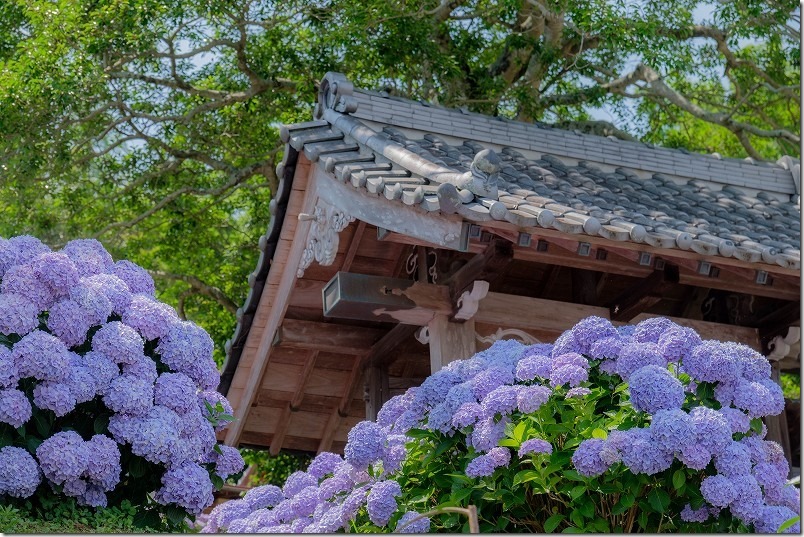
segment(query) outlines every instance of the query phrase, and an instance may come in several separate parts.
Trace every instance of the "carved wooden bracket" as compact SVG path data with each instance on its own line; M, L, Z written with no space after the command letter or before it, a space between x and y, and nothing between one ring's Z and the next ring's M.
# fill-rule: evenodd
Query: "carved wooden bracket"
M492 344L497 341L507 337L511 337L517 339L527 345L531 345L541 343L541 341L524 331L517 329L506 329L498 328L496 332L487 336L482 336L476 333L476 338L480 343Z
M768 346L771 350L767 357L770 362L778 361L786 357L791 350L791 346L800 341L801 337L801 331L800 327L794 326L789 327L785 336L777 335L768 344Z
M453 317L458 320L467 320L472 318L476 313L478 309L480 301L486 296L489 290L489 282L480 280L474 282L470 291L466 291L458 298L457 303L458 310Z
M345 213L341 210L319 199L313 214L301 213L297 217L302 221L308 220L312 221L307 239L307 245L303 251L297 273L297 277L301 278L306 270L314 260L325 266L331 265L334 261L337 254L339 241L339 233L345 229L350 222L354 221L354 217Z

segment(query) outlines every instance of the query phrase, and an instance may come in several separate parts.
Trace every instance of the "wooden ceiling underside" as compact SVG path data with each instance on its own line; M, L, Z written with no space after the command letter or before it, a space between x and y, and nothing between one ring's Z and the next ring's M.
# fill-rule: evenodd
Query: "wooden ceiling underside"
M287 309L239 437L239 444L280 450L342 451L348 431L365 416L364 377L366 366L381 362L388 369L388 391L392 396L420 383L430 372L428 347L414 339L412 330L392 330L395 325L389 323L324 318L322 306L322 288L340 271L394 278L416 279L419 270L411 266L419 251L409 238L392 234L379 241L376 228L356 220L341 233L337 256L330 267L313 263L296 282L288 300ZM649 267L638 264L639 252L606 250L595 246L588 256L577 255L577 245L550 237L546 250L535 241L528 247L513 247L513 257L491 283L491 292L589 305L591 312L633 292L644 292L643 313L702 319L704 310L726 302L730 311L707 313L712 321L761 327L763 322L797 324L797 307L780 320L778 311L789 302L798 300L798 281L790 275L775 276L772 286L755 285L750 269L732 267L713 276L698 274L695 260L677 260L682 284L666 284L656 288L640 291L655 268L655 255ZM468 253L432 249L428 257L437 285L496 240L517 240L501 231L472 241ZM247 342L230 393L239 394L257 350L271 304L266 299L257 310ZM541 341L552 341L562 330L527 330ZM490 335L500 326L481 322L475 327L479 335ZM724 291L719 297L717 289L741 289L744 295Z

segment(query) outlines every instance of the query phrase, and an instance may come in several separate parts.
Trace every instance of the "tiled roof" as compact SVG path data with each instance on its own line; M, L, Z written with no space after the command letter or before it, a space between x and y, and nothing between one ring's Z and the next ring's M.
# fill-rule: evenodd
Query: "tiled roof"
M629 241L666 249L691 250L703 255L730 257L753 263L765 263L800 269L800 204L791 170L780 165L695 155L679 151L491 118L358 91L346 92L335 99L350 100L352 112L318 106L322 120L283 127L283 136L294 149L304 152L311 161L320 161L339 180L400 203L430 211L456 212L469 222L503 220L522 228L549 228L568 234L598 236L614 241ZM469 171L474 157L488 147L496 148L502 163L498 178L499 199L474 195L462 190L459 204L446 207L438 187ZM443 138L431 131L447 132Z

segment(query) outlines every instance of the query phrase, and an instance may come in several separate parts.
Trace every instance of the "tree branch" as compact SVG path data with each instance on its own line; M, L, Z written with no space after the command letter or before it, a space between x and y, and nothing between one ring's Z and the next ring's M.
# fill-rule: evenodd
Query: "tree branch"
M220 304L231 314L236 314L237 309L237 305L219 288L206 283L196 276L192 276L172 273L159 270L147 270L153 277L157 278L183 282L189 284L197 293L211 298Z

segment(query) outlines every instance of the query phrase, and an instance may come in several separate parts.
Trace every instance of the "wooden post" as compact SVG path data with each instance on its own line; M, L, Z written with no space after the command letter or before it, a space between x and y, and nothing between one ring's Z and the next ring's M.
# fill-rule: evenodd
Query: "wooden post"
M378 413L382 406L389 398L389 382L387 368L380 366L369 366L366 370L366 420L371 421L376 421Z
M436 314L428 326L431 370L434 374L447 364L455 360L469 358L476 352L475 329L474 319L470 319L462 323L450 322L448 316L443 314Z
M792 466L792 457L788 427L785 410L777 416L766 416L764 419L767 429L766 439L777 442L782 446L785 456ZM778 366L778 362L772 362L771 378L778 384L780 384L780 370Z

